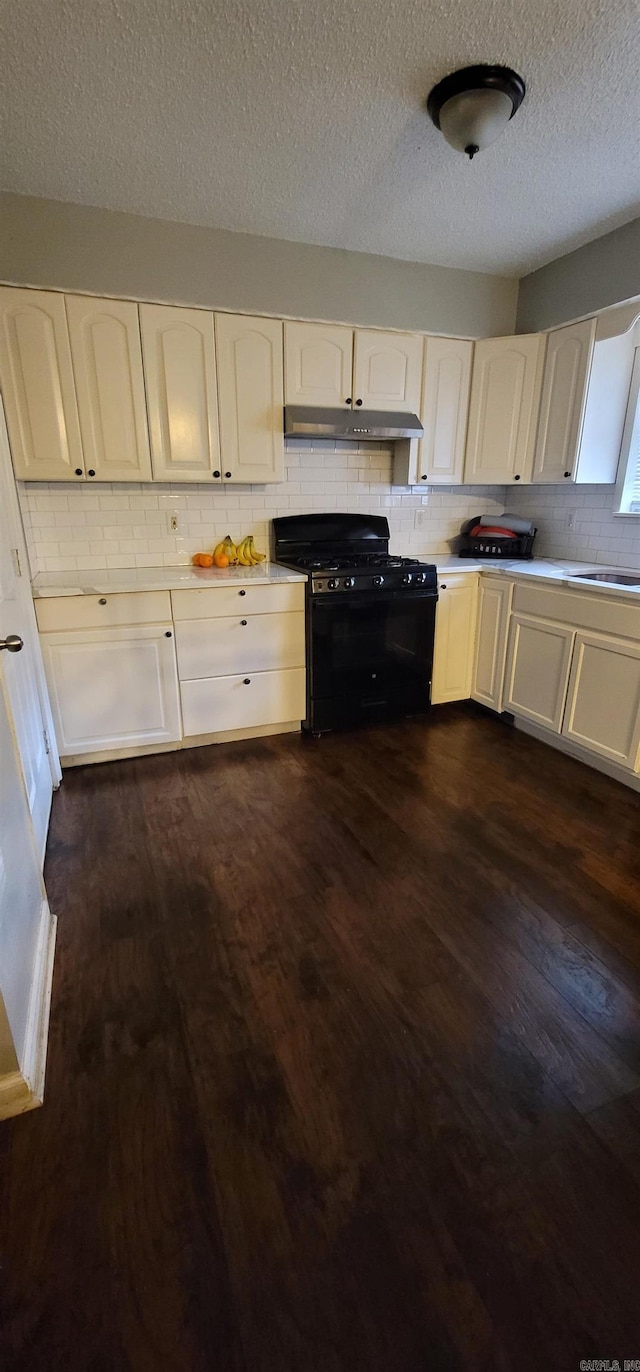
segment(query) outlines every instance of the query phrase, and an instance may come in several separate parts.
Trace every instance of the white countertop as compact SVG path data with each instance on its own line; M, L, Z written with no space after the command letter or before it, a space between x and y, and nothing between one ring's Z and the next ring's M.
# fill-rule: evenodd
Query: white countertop
M273 563L266 562L254 567L231 567L227 569L203 569L191 566L130 568L103 570L85 570L73 572L40 573L32 581L33 598L99 594L139 591L199 588L206 586L287 583L306 581L305 575Z
M305 575L274 563L265 563L252 568L202 569L191 566L130 568L96 571L86 570L69 573L42 573L36 576L32 584L34 598L154 590L170 590L209 586L286 583L306 581ZM582 588L592 593L638 598L640 588L576 579L576 572L607 570L604 564L542 559L528 561L461 558L454 556L429 555L421 554L421 560L434 563L439 574L484 571L495 574L570 586L574 589Z
M578 572L610 570L616 564L608 564L546 559L518 560L460 558L454 556L444 557L434 556L434 561L439 574L469 571L484 571L514 579L514 577L569 586L575 590L581 588L591 593L639 598L640 588L588 580L575 577ZM634 569L618 568L624 574L632 574ZM424 560L429 560L428 555L424 555Z

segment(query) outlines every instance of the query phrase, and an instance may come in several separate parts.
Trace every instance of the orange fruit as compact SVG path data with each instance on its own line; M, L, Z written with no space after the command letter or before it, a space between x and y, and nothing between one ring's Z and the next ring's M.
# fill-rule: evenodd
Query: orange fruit
M224 553L220 553L215 556L213 560L217 568L225 568L229 566L229 559Z
M205 553L196 553L192 559L193 565L204 568L210 568L213 564L213 558L211 554Z

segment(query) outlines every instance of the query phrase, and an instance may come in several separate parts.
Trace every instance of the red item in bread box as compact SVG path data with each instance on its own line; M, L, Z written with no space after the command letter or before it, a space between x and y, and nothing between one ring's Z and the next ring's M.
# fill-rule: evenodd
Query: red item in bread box
M505 529L499 526L483 526L479 524L473 527L467 537L477 537L489 535L512 539L516 539L517 535L513 531Z

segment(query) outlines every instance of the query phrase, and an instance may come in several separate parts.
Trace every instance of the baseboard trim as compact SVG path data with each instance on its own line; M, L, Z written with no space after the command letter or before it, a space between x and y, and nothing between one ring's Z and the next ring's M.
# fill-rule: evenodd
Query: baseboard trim
M95 764L182 750L190 748L263 737L301 731L301 721L289 721L279 724L258 726L235 730L215 732L194 736L188 736L173 742L99 751L81 754L62 755L60 761L64 769L78 766Z
M640 792L640 776L613 762L559 735L553 733L538 725L523 718L514 716L513 721L516 728L592 768L610 777L636 792Z
M0 1119L20 1114L37 1107L43 1103L52 979L54 962L57 919L51 912L47 901L43 899L24 1045L21 1067L0 1078Z

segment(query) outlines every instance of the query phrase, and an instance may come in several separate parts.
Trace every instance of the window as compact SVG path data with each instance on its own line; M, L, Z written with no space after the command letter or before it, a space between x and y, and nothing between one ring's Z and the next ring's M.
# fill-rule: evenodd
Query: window
M627 413L622 443L619 483L619 498L618 513L640 515L640 347L635 349L635 355Z

